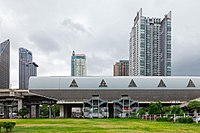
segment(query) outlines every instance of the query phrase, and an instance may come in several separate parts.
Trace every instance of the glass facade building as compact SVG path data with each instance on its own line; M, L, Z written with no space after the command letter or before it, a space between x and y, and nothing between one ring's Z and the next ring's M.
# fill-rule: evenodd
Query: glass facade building
M11 41L7 40L1 43L0 44L0 89L7 89L9 88L10 78L10 42Z
M75 54L74 50L71 57L71 76L86 76L86 58L85 54Z
M129 60L120 60L118 63L117 61L113 67L113 76L129 76Z
M29 77L32 76L37 76L37 69L38 65L34 62L32 60L32 52L24 48L19 48L19 89L28 89L29 81Z
M159 18L151 18L142 16L142 9L140 9L140 10L141 11L137 12L137 15L134 20L134 26L133 26L130 34L129 47L129 75L132 76L171 76L171 10L167 15L166 14L162 20Z

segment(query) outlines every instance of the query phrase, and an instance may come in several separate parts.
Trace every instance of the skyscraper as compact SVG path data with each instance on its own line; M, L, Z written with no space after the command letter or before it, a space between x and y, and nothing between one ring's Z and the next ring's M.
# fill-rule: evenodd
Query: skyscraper
M32 52L24 48L19 48L19 88L22 89L28 89L29 79L30 76L37 76L37 69L38 65L34 62L32 60Z
M113 75L116 76L129 76L129 60L120 60L118 63L117 61L113 67Z
M86 76L86 58L85 54L75 54L74 50L71 57L71 76Z
M9 88L10 78L10 41L8 40L5 41L0 44L0 89L7 89Z
M140 9L140 10L141 11L137 12L137 15L134 20L134 25L131 30L129 44L129 75L132 76L139 76L141 75L146 76L171 76L171 10L167 15L166 14L162 20L159 18L151 18L142 16L142 9Z

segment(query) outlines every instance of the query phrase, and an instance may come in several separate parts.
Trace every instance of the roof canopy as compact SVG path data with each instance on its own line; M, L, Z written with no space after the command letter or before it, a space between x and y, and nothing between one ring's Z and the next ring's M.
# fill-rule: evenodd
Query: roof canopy
M47 77L31 77L30 79L29 88L30 90L41 89L98 89L149 89L196 89L200 89L200 77L178 76L177 77L173 76L164 77L156 76L153 77L149 76L137 76L139 77L133 76L123 76L117 77L119 76L111 77L76 77L51 76ZM77 87L71 85L72 83L76 83ZM104 83L107 86L99 86ZM132 85L129 84L131 83Z

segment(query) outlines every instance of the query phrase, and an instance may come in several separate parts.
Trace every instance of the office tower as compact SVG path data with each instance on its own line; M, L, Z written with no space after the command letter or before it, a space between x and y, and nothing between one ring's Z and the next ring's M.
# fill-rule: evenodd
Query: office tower
M0 44L0 89L7 89L9 88L10 78L10 41L8 40L5 41Z
M142 14L142 9L140 9L140 10L141 11L137 12L137 15L134 20L134 25L131 30L129 44L129 75L132 76L171 76L171 10L167 15L166 14L162 20L159 18L154 18L144 17Z
M71 57L71 76L86 76L86 58L85 54L75 54L74 50Z
M28 89L29 81L29 77L32 76L37 76L37 69L38 65L34 62L32 60L32 52L24 48L19 48L19 89Z
M116 76L129 76L129 60L120 60L118 63L117 61L113 67L113 75Z

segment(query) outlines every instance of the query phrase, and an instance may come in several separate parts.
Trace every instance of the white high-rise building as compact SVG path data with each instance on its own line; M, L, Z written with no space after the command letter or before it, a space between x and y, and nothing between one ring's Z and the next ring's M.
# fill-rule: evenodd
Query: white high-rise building
M75 54L74 50L71 57L71 76L86 76L86 58L85 54Z
M166 14L162 20L159 18L151 18L142 16L142 9L140 9L140 10L141 11L137 12L137 15L134 20L134 25L131 30L129 44L129 75L132 76L171 76L171 10L167 15Z

